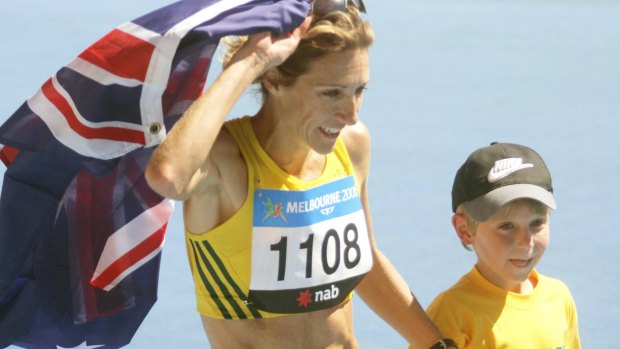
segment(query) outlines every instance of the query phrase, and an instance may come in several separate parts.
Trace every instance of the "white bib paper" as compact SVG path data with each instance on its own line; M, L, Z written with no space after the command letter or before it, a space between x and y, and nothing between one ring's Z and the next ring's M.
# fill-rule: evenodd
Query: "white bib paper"
M329 308L342 302L372 266L372 258L365 217L354 178L350 176L305 191L257 190L254 194L254 209L252 239L252 266L249 299L258 309L276 313L297 313Z

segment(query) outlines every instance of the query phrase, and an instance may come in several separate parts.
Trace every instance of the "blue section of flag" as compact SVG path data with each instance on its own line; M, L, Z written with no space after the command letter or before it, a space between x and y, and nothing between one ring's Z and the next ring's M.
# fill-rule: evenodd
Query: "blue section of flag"
M348 176L305 191L261 189L255 191L254 196L253 224L257 227L303 227L329 219L346 215L362 209L358 190L353 176Z
M144 168L154 148L187 107L203 90L212 57L220 38L227 35L241 35L266 30L281 34L297 27L308 13L308 2L304 0L240 0L236 2L211 0L184 0L162 8L116 28L90 47L51 78L0 127L0 157L7 166L0 199L0 348L13 344L27 348L70 348L83 345L115 349L128 344L157 298L157 285L161 247L169 213L167 201L149 188L144 178ZM159 124L162 130L159 134L153 124Z
M88 113L81 113L87 121L96 123L110 121L110 115L114 115L114 120L121 121L137 125L141 124L140 110L139 106L134 102L139 99L142 92L142 86L140 85L131 87L118 85L109 85L105 86L98 82L90 79L85 79L78 73L71 69L62 67L56 75L60 84L65 87L69 95L79 95L81 97L73 100L78 110L88 110ZM102 91L99 93L90 95L86 94L80 95L80 91Z

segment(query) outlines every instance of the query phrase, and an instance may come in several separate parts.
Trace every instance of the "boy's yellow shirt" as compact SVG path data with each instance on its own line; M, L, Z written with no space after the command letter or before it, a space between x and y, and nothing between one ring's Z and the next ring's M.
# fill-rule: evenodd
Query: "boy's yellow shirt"
M426 311L445 336L457 342L460 348L485 349L504 348L577 349L581 348L580 343L576 308L569 290L562 281L540 275L534 269L531 276L538 280L535 289L528 294L518 294L499 288L484 278L475 267L453 286L436 297Z

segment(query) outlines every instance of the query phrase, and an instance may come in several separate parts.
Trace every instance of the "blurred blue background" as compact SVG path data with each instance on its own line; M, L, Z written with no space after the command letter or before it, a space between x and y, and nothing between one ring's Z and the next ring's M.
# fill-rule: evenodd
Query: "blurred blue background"
M367 0L368 16L376 32L376 43L371 52L371 79L360 117L370 128L373 141L370 194L375 231L379 245L403 275L425 308L438 293L451 285L474 264L475 256L462 248L451 227L450 191L454 173L471 151L492 141L523 143L539 151L552 171L558 208L552 215L552 241L538 268L541 273L563 279L571 289L578 308L583 348L618 348L620 308L619 238L615 224L620 198L620 154L620 2L608 0L427 0ZM0 28L0 121L6 119L53 73L113 27L166 4L171 1L81 0L32 1L2 0ZM158 301L129 346L133 348L209 348L195 306L193 287L185 253L180 207L177 203L163 252ZM407 347L398 334L371 312L359 298L355 298L355 329L362 349ZM258 103L250 92L235 109L233 116L255 113ZM220 69L215 62L211 77Z

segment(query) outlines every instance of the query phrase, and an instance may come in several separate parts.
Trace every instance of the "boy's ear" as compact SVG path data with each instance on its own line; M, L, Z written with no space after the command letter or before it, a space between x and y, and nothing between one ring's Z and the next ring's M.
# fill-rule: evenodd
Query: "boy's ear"
M277 94L277 93L279 89L279 73L277 69L275 68L271 68L266 72L264 73L262 78L261 80L265 88L272 94Z
M473 242L473 232L471 231L464 214L460 213L452 215L452 224L458 237L464 245L471 245Z

